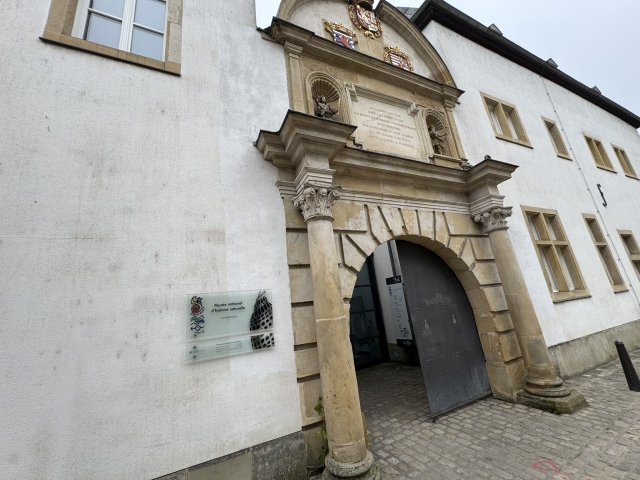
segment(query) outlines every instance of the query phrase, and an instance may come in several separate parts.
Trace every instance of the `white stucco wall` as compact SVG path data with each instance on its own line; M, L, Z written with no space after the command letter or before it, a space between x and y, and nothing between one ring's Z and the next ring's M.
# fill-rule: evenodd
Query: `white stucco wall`
M632 230L640 239L640 181L626 177L611 147L612 143L625 149L636 170L640 173L640 137L634 128L595 105L482 47L435 22L431 22L423 32L442 56L459 88L465 91L454 111L466 154L472 164L478 163L488 154L494 159L518 165L512 179L500 186L500 192L506 195L505 205L515 207L509 231L548 345L554 345L640 319L640 283L616 230ZM558 210L591 297L560 303L553 303L521 210L522 205ZM516 105L533 149L498 139L494 134L479 91ZM633 287L626 293L614 293L582 217L583 213L595 214L601 212L611 237L608 244L620 255L620 270L627 284ZM567 136L564 141L572 148L573 161L562 159L556 155L541 116L563 123ZM602 141L618 174L596 168L582 133L590 134ZM609 205L604 209L596 184L601 184Z
M0 211L0 367L3 388L0 397L0 461L3 479L150 479L300 430L298 389L296 383L284 221L275 168L251 145L261 128L277 130L288 107L283 47L263 41L255 28L254 1L216 2L197 0L184 3L182 78L40 42L50 2L0 2L0 14L5 22L0 39L0 191L3 199ZM275 350L192 365L183 364L185 300L192 293L261 288L273 289L276 339Z

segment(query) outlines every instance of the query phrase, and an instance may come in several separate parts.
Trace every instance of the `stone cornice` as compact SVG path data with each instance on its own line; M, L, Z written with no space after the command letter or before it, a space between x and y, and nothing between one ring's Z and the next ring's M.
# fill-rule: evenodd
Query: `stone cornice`
M338 175L346 173L353 176L399 183L406 183L417 186L441 188L464 193L467 185L466 178L467 172L460 169L433 164L410 158L397 156L381 152L363 150L351 147L347 147L331 160L331 168L335 169Z
M267 160L279 167L290 168L295 168L302 155L307 152L324 155L329 161L343 148L357 127L289 110L278 132L260 131L256 146Z
M489 160L484 160L467 171L467 191L470 192L483 185L491 185L496 186L511 178L513 173L519 166L491 159Z
M278 18L274 18L270 30L270 34L275 42L285 45L285 43L294 44L302 47L304 54L333 65L364 74L417 93L427 95L440 100L456 101L464 92L456 87L442 83L396 67L384 61L357 51L344 48L325 38L318 36L313 32ZM446 68L443 63L439 68Z

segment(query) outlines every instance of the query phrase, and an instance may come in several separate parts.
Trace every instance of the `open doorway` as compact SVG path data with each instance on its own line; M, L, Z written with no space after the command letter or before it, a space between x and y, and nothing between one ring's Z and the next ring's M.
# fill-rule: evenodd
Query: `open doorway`
M455 274L440 257L423 247L410 242L397 240L389 242L378 247L359 273L351 303L351 337L363 411L373 419L379 417L377 410L385 405L396 405L396 412L412 418L427 417L433 418L489 394L490 388L483 352L472 308L463 287Z

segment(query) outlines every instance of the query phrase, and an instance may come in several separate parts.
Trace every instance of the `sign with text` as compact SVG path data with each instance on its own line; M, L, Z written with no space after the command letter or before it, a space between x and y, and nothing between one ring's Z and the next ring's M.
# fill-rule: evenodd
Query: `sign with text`
M224 357L274 347L274 339L271 330L273 326L273 312L271 290L214 293L193 295L188 296L188 319L186 323L186 340L191 344L187 346L187 361L192 362L212 358Z
M408 346L413 344L413 338L406 305L402 280L401 276L386 278L386 282L389 294L389 301L393 320L394 330L396 335L397 345L402 346Z
M364 96L359 96L358 101L353 103L356 118L358 141L363 142L367 150L375 150L403 156L418 158L422 157L419 134L417 128L415 115L410 115L406 106L399 106L368 98Z

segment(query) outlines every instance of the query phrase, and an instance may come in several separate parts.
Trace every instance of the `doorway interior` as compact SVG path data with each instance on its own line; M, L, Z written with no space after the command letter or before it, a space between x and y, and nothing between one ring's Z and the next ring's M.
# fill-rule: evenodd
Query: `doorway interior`
M405 416L434 418L491 393L484 357L472 309L463 287L454 273L439 256L421 246L407 241L398 240L381 245L367 260L359 273L351 301L350 320L352 349L359 382L362 408L366 415L378 415L373 410L389 404L402 405Z

